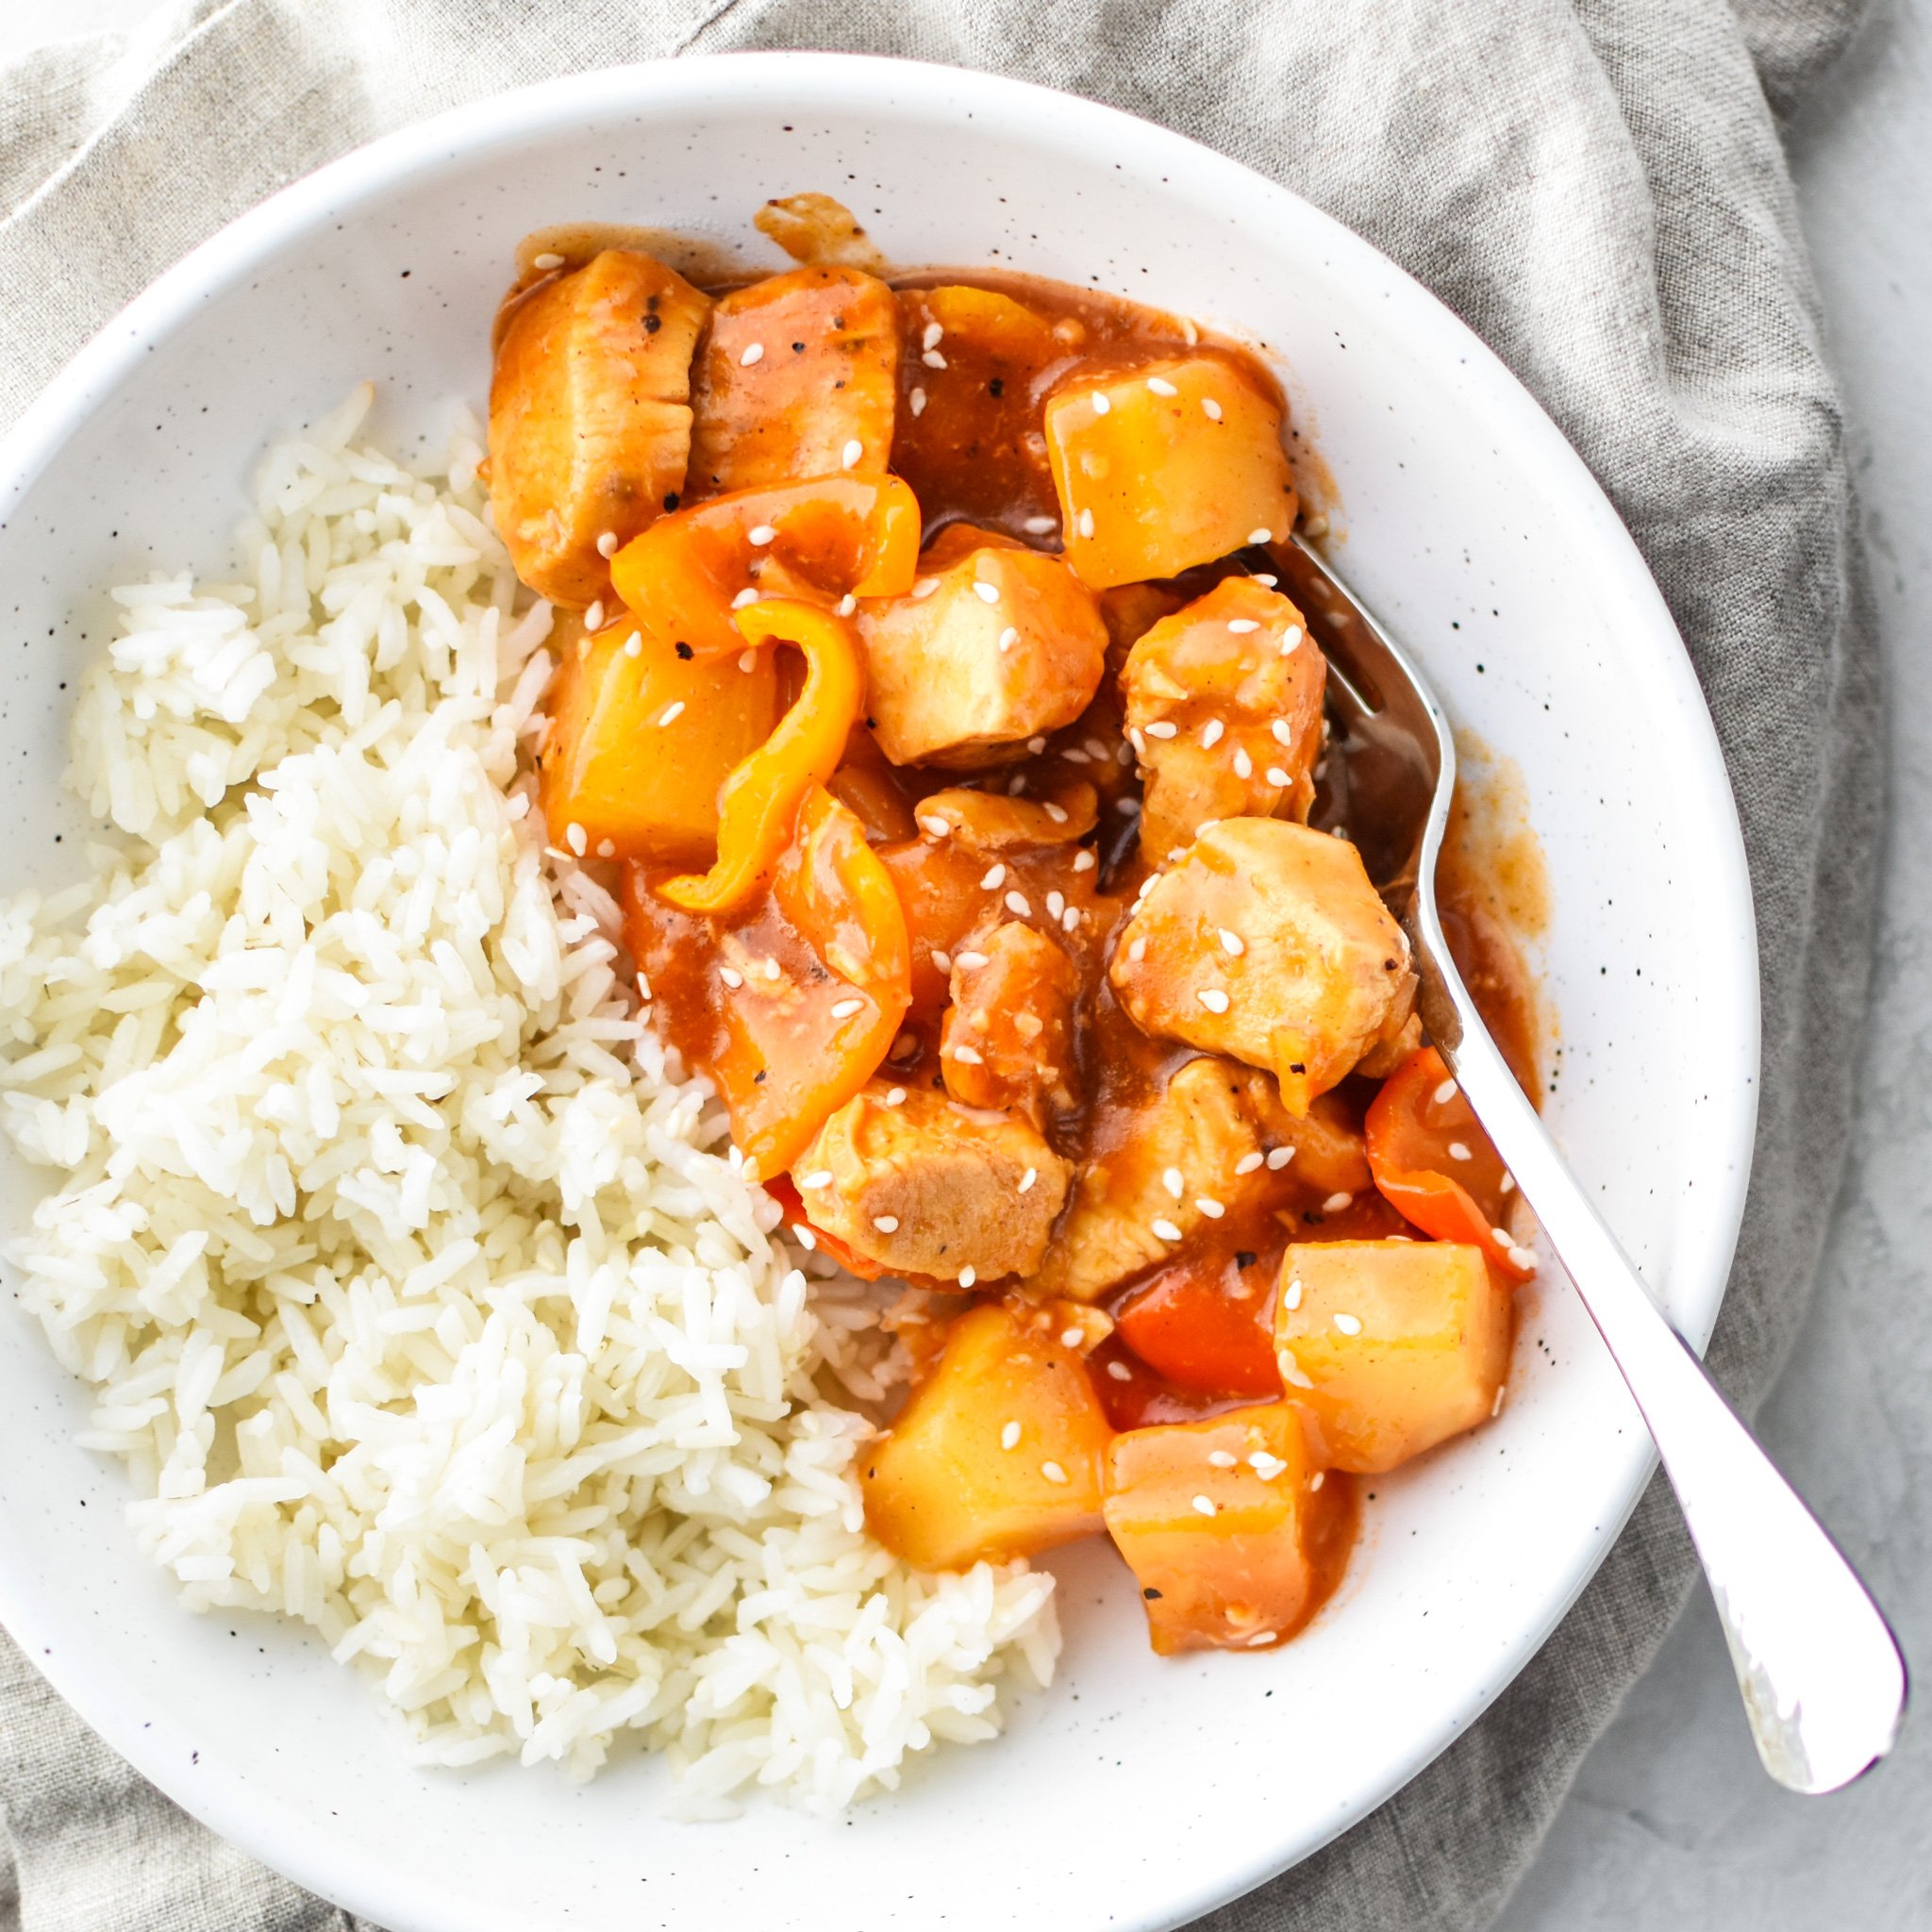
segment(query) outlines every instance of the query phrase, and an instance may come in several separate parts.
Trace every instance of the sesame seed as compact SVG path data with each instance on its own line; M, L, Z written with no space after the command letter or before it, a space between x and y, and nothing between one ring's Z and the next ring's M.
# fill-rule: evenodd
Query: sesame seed
M1287 1468L1287 1462L1269 1452L1258 1450L1250 1455L1247 1459L1250 1467L1262 1481L1272 1481L1278 1477Z
M904 1104L907 1097L907 1090L900 1086L894 1086L889 1090L884 1098L884 1105L890 1108L896 1108Z
M734 990L741 988L744 982L742 974L730 966L720 967L720 977L726 986Z
M1433 1091L1431 1098L1437 1106L1445 1105L1454 1099L1457 1091L1457 1082L1452 1078L1445 1078Z
M1019 1422L1009 1420L1003 1426L1000 1437L1000 1447L1007 1452L1012 1450L1020 1441L1022 1431Z
M1291 1311L1300 1307L1303 1297L1303 1285L1298 1277L1291 1279L1283 1293L1283 1304L1286 1308Z
M1042 808L1051 821L1058 824L1064 824L1068 820L1068 814L1064 808L1051 801L1042 801Z
M974 591L988 605L997 604L1000 600L1000 591L996 585L981 579L975 579L973 585Z
M944 332L942 325L936 321L929 321L923 331L922 341L922 350L929 350L935 348L942 338Z
M1304 637L1304 633L1300 625L1291 625L1284 631L1282 641L1283 654L1287 654L1300 644ZM1277 580L1272 576L1257 576L1255 580L1272 587Z
M1037 735L1026 740L1026 749L1031 754L1037 756L1044 749L1046 741L1043 736Z
M1082 848L1074 857L1072 869L1076 873L1083 873L1095 868L1097 862L1091 851Z
M782 969L776 957L769 957L763 962L764 976L770 981L775 982L782 977Z
M1079 534L1083 540L1091 540L1094 533L1094 519L1091 508L1083 508L1079 514L1077 525Z
M593 602L585 611L583 619L584 626L587 632L594 632L602 627L605 611L602 600Z
M1211 420L1217 423L1223 421L1223 409L1221 405L1215 398L1202 398L1201 406L1205 414Z
M749 648L740 654L737 661L738 669L742 673L750 673L755 667L757 660L757 650Z
M633 658L641 655L642 647L641 634L634 631L624 645L625 655Z
M834 1177L829 1170L819 1170L804 1177L797 1184L803 1190L815 1190L831 1186Z
M596 546L599 554L606 558L612 557L620 546L620 541L614 531L606 531L598 537Z
M1029 900L1018 890L1007 891L1003 902L1007 908L1022 919L1031 917L1032 908Z
M1239 635L1244 635L1256 632L1259 627L1258 622L1251 619L1235 619L1228 622L1227 628L1230 632Z
M1338 840L1346 841L1349 836L1345 827L1339 825L1331 828L1331 836Z
M1065 901L1062 893L1056 890L1048 892L1045 903L1049 916L1057 921L1062 916L1065 909Z
M588 847L588 840L585 828L575 821L566 824L565 835L566 842L572 852L578 857L584 856Z
M1303 1372L1291 1352L1286 1349L1277 1350L1277 1368L1285 1382L1291 1386L1306 1389L1312 1389L1314 1385L1311 1379Z
M762 359L765 351L761 342L752 342L741 354L741 366L749 367L755 365Z
M760 1177L758 1164L755 1158L743 1158L740 1170L746 1182L757 1182Z
M1199 333L1196 325L1190 319L1184 317L1179 321L1185 341L1191 346L1195 345L1199 340Z
M1063 1467L1058 1461L1048 1460L1040 1464L1040 1473L1048 1481L1057 1485L1066 1485L1070 1480Z
M1271 731L1275 741L1285 748L1291 748L1293 743L1293 733L1286 720L1276 719L1271 724Z
M1177 1242L1183 1238L1181 1229L1173 1222L1165 1218L1156 1218L1150 1223L1151 1230L1161 1241L1172 1242Z
M1030 1165L1024 1172L1017 1186L1016 1191L1023 1194L1030 1191L1038 1177L1038 1170Z
M888 1057L896 1059L905 1059L919 1051L920 1041L916 1035L908 1031L903 1031L896 1037Z
M927 577L920 580L914 584L910 594L915 599L923 599L931 595L939 587L939 579L935 577Z
M1269 784L1279 789L1289 789L1292 783L1291 775L1285 768L1278 766L1270 766L1264 775Z
M1076 1325L1061 1331L1059 1339L1061 1345L1070 1349L1078 1348L1085 1340L1084 1331Z
M1204 1196L1196 1198L1194 1205L1197 1210L1208 1218L1218 1220L1225 1214L1224 1204L1212 1197Z
M1237 1458L1232 1453L1223 1450L1216 1450L1209 1453L1207 1459L1211 1466L1224 1469L1231 1469L1237 1466Z
M1224 951L1232 957L1241 957L1245 950L1245 943L1241 937L1228 928L1218 928L1218 937Z
M979 883L982 890L989 891L997 891L1004 882L1006 875L1006 866L1002 863L995 863L982 877Z
M1200 1004L1208 1010L1218 1015L1228 1012L1230 1003L1227 993L1220 989L1207 988L1198 991L1197 995Z
M1209 1497L1204 1494L1195 1494L1191 1500L1191 1506L1196 1512L1208 1517L1213 1517L1217 1512L1217 1507Z
M1096 737L1090 737L1083 741L1084 747L1091 758L1104 762L1109 754L1109 748L1105 741Z
M1336 1191L1324 1199L1322 1209L1325 1213L1338 1213L1343 1211L1352 1204L1353 1194L1347 1191Z
M1537 1264L1537 1257L1534 1251L1524 1247L1512 1245L1508 1251L1509 1258L1513 1265L1525 1271L1533 1271Z
M1144 728L1147 736L1155 739L1167 740L1174 738L1178 731L1178 727L1173 721L1157 721L1148 724Z
M1145 752L1145 740L1143 732L1137 726L1130 726L1126 734L1128 741L1135 752L1143 756Z
M970 1264L960 1270L958 1276L958 1285L963 1289L971 1289L977 1280L976 1270Z
M794 1238L808 1254L817 1250L817 1238L809 1226L803 1224L795 1224L791 1230Z
M1184 1177L1178 1168L1171 1166L1165 1170L1162 1175L1163 1184L1173 1198L1178 1200L1182 1197L1185 1186Z
M982 1056L971 1046L961 1045L946 1049L951 1056L958 1063L974 1066L983 1065Z
M1325 1471L1317 1471L1310 1479L1308 1486L1310 1492L1319 1491L1323 1486L1325 1479Z
M1237 1176L1244 1176L1257 1171L1263 1165L1264 1155L1259 1150L1253 1150L1243 1156L1235 1163L1234 1172Z
M1164 397L1172 397L1179 394L1176 387L1170 381L1158 375L1147 377L1147 387L1152 392Z
M1260 573L1252 573L1249 580L1264 587L1272 589L1276 587L1279 581L1277 576L1272 574ZM1301 634L1298 628L1291 626L1289 635L1298 641Z
M1499 1384L1493 1399L1491 1414L1492 1419L1499 1414L1504 1402L1506 1391L1506 1385Z
M1131 1380L1133 1372L1125 1363L1116 1359L1108 1361L1107 1372L1111 1378L1123 1382Z
M829 1009L830 1017L836 1020L844 1020L863 1010L866 1002L860 998L848 998L834 1003Z
M563 266L566 258L562 254L544 252L532 258L532 266L542 271L551 271Z
M1025 519L1023 527L1028 534L1039 535L1050 535L1058 528L1058 519L1044 515L1035 515Z
M1007 625L1000 634L997 642L998 650L1004 654L1018 641L1019 633L1016 626ZM991 587L982 585L978 587L983 591ZM989 601L997 601L997 591Z
M1249 533L1247 541L1252 544L1261 544L1272 541L1272 531L1266 526L1259 526Z
M1333 1324L1337 1330L1344 1335L1353 1337L1361 1334L1362 1324L1358 1318L1351 1314L1343 1312L1336 1312L1332 1318Z
M1060 920L1062 930L1071 934L1081 922L1082 915L1077 908L1069 906L1062 914Z
M935 839L950 836L953 828L950 821L939 814L920 815L917 822L924 832Z
M873 1217L873 1226L880 1233L889 1235L897 1231L900 1224L897 1216L887 1214Z
M1499 1244L1507 1247L1512 1245L1512 1237L1505 1230L1499 1227L1492 1227L1491 1231L1492 1236Z
M762 524L753 527L747 534L747 540L750 544L756 547L767 546L774 541L776 533L775 528L768 524Z
M857 466L863 455L863 444L858 439L850 439L844 444L841 451L841 469L850 470Z
M936 370L944 370L948 365L945 358L936 348L924 352L922 357L924 365Z
M1473 1158L1470 1148L1462 1141L1450 1141L1447 1146L1447 1150L1452 1159L1467 1162Z
M606 859L613 858L616 855L616 848L614 842L608 838L599 841L596 851L599 858Z
M1236 775L1244 780L1252 776L1253 763L1249 754L1245 749L1238 745L1233 754L1232 763Z
M967 970L976 970L990 964L990 956L977 951L963 951L954 956L954 963L960 968Z
M1514 1191L1516 1184L1512 1174L1505 1172L1500 1183L1500 1191L1506 1195Z
M1144 959L1146 949L1146 940L1144 936L1138 936L1129 944L1126 955L1129 963L1139 964Z
M912 414L915 418L922 414L926 404L926 393L923 387L915 387L911 391L908 399Z
M760 593L756 588L748 587L734 595L731 604L732 609L742 608L758 603L760 599Z
M949 974L952 971L953 959L949 953L943 949L934 948L931 954L932 963L941 973Z
M1095 391L1091 396L1091 408L1096 416L1107 416L1110 411L1110 400L1105 392Z
M661 728L672 724L686 709L686 702L678 699L668 706L658 719L658 724Z

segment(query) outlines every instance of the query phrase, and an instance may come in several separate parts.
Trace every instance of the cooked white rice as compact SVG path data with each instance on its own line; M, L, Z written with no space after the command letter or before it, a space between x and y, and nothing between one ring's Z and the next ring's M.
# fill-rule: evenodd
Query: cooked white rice
M195 1609L264 1609L301 1619L370 1673L425 1761L460 1766L507 1753L588 1776L626 1731L669 1753L687 1811L721 1811L755 1784L827 1810L896 1780L908 1753L996 1732L1002 1684L1046 1682L1058 1649L1049 1577L1019 1566L935 1578L911 1573L866 1537L851 1459L869 1424L824 1396L828 1358L862 1394L876 1391L875 1313L847 1284L810 1290L767 1196L738 1174L716 1103L657 1045L616 972L615 908L597 880L544 843L526 754L548 666L546 607L526 609L486 515L474 425L458 435L445 475L420 478L354 439L371 401L369 393L269 455L241 541L246 585L164 579L114 591L122 633L86 677L75 723L75 783L108 834L84 885L0 906L0 1120L25 1157L66 1171L10 1253L59 1360L95 1391L87 1445L124 1457L144 1500L129 1505L135 1535Z

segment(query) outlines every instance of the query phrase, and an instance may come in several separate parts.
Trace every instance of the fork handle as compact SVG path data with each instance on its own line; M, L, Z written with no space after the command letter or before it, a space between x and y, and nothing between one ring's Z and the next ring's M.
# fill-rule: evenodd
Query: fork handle
M1643 1414L1674 1487L1716 1603L1759 1756L1774 1779L1796 1791L1818 1794L1848 1784L1883 1757L1895 1741L1907 1699L1907 1672L1895 1636L1852 1567L1723 1396L1691 1349L1674 1326L1565 1162L1471 1006L1452 1045L1432 1024L1436 1043L1569 1274ZM1469 996L1457 983L1458 1021Z

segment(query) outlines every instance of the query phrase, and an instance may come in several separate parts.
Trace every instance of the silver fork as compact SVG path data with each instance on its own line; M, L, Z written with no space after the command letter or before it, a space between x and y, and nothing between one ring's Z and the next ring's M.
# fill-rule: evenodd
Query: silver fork
M1851 1566L1722 1396L1571 1173L1480 1018L1448 950L1436 902L1435 876L1456 779L1456 751L1446 714L1414 664L1345 589L1326 562L1299 538L1275 552L1277 568L1330 663L1330 703L1342 727L1329 752L1341 755L1351 824L1371 874L1404 918L1414 949L1422 1020L1564 1265L1642 1412L1673 1484L1716 1602L1760 1760L1780 1785L1811 1795L1837 1790L1861 1774L1892 1748L1905 1710L1907 1674L1893 1632Z

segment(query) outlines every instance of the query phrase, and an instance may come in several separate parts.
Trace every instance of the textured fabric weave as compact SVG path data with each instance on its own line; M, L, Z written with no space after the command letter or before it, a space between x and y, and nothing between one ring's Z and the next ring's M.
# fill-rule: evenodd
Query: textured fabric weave
M843 47L991 68L1100 98L1191 133L1300 192L1391 253L1488 339L1579 448L1632 528L1681 626L1710 703L1740 802L1757 896L1763 964L1764 1072L1757 1163L1740 1255L1711 1355L1721 1381L1748 1410L1771 1385L1804 1310L1844 1144L1866 984L1880 790L1875 659L1858 565L1840 423L1776 125L1856 27L1858 0L191 0L134 34L59 45L0 72L0 424L11 418L95 327L184 251L273 190L365 140L440 108L539 77L633 59L750 47ZM1695 1572L1668 1492L1655 1485L1572 1617L1479 1724L1379 1812L1301 1867L1204 1923L1220 1932L1459 1932L1487 1924L1534 1851L1587 1749L1656 1650ZM209 1837L92 1738L0 1637L0 1924L32 1932L307 1932L349 1922Z

